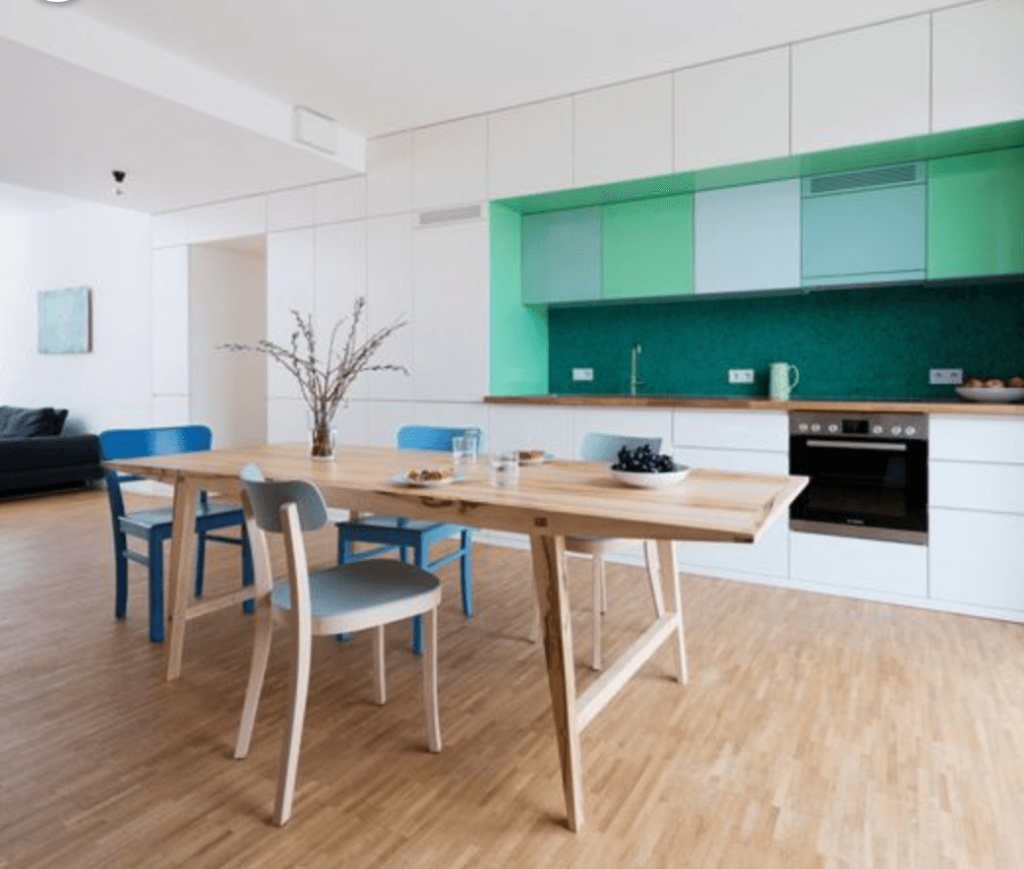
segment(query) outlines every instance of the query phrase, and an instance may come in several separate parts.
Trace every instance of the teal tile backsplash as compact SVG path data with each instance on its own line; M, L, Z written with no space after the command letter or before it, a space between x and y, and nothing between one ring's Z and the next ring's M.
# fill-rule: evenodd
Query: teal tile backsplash
M928 385L929 367L962 367L966 376L1007 377L1024 374L1024 279L994 285L879 287L779 296L700 298L683 301L548 309L550 392L562 394L625 394L629 392L630 348L638 341L643 347L638 370L644 382L638 394L745 397L767 395L768 364L779 360L797 365L801 378L792 398L857 398L930 399L953 397L953 387ZM755 384L730 385L727 381L728 368L755 368ZM593 382L572 382L572 367L593 367Z

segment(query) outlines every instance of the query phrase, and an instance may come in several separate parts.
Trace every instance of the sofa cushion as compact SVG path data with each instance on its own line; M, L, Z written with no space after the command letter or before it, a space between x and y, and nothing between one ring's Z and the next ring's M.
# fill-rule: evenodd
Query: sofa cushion
M33 409L8 406L0 406L0 438L12 438L60 435L68 412L65 408L59 410L49 407Z

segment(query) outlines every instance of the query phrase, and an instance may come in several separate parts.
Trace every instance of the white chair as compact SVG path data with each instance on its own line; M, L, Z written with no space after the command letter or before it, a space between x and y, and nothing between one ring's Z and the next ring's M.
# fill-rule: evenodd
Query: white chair
M339 565L320 571L308 571L303 532L319 529L329 520L324 499L314 484L304 481L264 482L257 468L250 466L243 470L243 503L253 554L257 595L253 656L234 757L243 759L248 752L270 651L273 616L291 627L292 651L291 692L273 821L281 826L291 817L309 680L312 636L355 632L374 628L374 695L378 705L386 701L384 625L420 615L424 618L423 685L429 750L438 753L442 748L437 695L437 609L442 595L439 581L431 573L400 561L379 559ZM266 536L267 532L283 534L288 574L287 582L274 586Z
M569 553L592 556L593 579L592 669L600 670L602 665L601 644L601 619L607 608L607 592L605 570L605 558L608 554L627 548L631 540L604 537L566 537L565 550ZM595 433L588 433L581 444L580 455L583 460L613 464L617 459L619 450L623 447L631 450L648 443L654 453L660 452L662 441L660 437L642 437ZM664 612L663 594L656 566L656 556L649 543L644 546L648 577L657 613L660 617Z

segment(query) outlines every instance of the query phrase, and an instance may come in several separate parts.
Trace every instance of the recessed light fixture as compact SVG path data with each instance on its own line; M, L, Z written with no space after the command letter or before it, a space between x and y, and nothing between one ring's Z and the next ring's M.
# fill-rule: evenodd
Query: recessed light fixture
M47 0L47 2L54 3L59 3L68 2L68 0Z
M114 186L113 191L115 195L120 196L124 194L123 183L126 177L126 173L122 170L112 170L112 175L115 183ZM57 0L57 2L64 2L64 0Z

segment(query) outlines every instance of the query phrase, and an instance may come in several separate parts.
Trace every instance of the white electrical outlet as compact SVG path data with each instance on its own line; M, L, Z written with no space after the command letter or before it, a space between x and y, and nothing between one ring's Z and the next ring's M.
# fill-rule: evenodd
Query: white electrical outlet
M958 385L963 383L963 373L962 369L954 368L930 368L929 385Z
M592 368L572 368L572 381L593 381L594 377Z
M745 383L754 383L754 369L729 369L728 374L728 381L730 384Z

